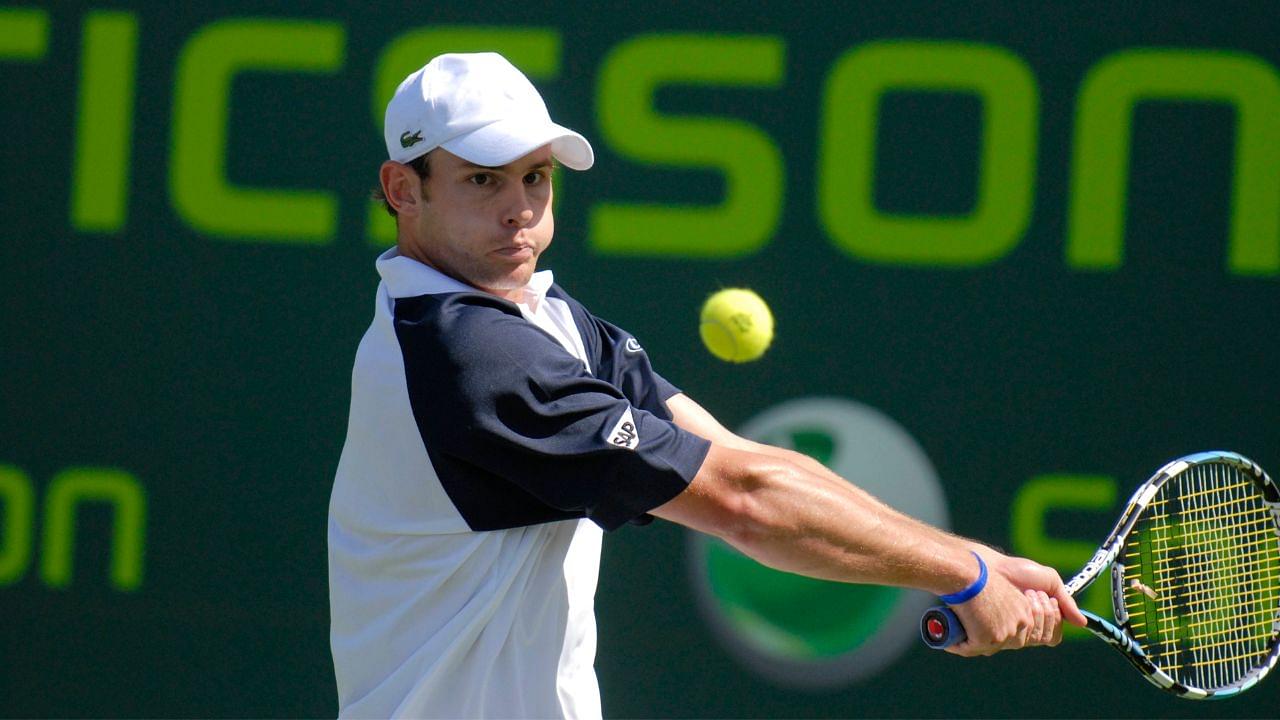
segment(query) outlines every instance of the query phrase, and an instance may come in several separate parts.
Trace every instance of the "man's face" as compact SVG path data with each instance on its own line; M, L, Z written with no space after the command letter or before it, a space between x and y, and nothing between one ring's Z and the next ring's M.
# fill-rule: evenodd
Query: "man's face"
M551 242L554 230L551 181L552 155L548 144L502 167L486 167L473 164L439 147L430 158L429 176L424 185L426 200L422 214L417 219L420 251L430 264L445 273L483 290L505 297L526 284L535 270L538 258Z

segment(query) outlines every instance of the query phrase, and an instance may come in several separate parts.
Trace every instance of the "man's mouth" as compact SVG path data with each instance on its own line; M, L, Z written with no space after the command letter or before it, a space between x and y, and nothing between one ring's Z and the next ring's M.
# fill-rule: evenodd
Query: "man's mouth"
M516 260L522 260L532 258L534 254L534 250L533 246L527 245L513 245L496 249L493 253L505 258Z

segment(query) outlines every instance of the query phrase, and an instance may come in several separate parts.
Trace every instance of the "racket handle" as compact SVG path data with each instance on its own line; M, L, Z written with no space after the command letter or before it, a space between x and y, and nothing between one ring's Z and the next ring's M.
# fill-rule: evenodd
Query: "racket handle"
M959 619L951 609L945 606L936 606L925 611L922 616L920 627L922 638L926 645L934 649L943 649L964 641L967 635Z

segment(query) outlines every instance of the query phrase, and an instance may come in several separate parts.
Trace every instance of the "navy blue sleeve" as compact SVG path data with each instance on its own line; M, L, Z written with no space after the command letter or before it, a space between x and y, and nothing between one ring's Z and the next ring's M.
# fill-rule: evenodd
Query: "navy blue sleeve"
M606 378L595 377L551 337L525 320L510 303L483 295L462 293L401 299L396 301L396 332L404 358L410 401L421 435L445 490L472 529L496 529L585 516L608 531L641 516L682 492L701 466L710 445L704 440L675 426L669 419L630 401L621 389Z
M591 358L595 376L606 380L621 390L624 396L634 405L668 420L673 418L664 401L682 391L655 371L647 354L636 338L625 330L590 313L583 305L572 298L556 284L548 294L567 302L583 337L584 343Z
M679 388L669 382L654 370L647 354L634 336L613 324L592 316L592 321L602 342L597 376L610 380L636 406L669 420L673 417L665 404L666 400L680 392Z

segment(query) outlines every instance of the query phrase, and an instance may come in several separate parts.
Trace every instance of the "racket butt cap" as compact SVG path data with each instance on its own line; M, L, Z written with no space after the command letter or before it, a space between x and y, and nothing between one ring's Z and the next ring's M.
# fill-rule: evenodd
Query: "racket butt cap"
M967 636L959 619L950 608L943 606L936 606L925 611L921 618L920 626L921 636L926 645L934 649L943 649L964 641Z

